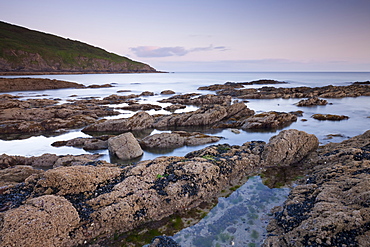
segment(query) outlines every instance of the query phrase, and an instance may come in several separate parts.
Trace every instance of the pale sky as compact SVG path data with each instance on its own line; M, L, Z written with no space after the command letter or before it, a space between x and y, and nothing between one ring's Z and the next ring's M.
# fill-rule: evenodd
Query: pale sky
M62 0L0 0L0 20L13 24L83 42L100 47L108 51L150 64L158 70L179 72L184 71L214 72L238 71L370 71L370 0L186 0L181 1L173 0Z

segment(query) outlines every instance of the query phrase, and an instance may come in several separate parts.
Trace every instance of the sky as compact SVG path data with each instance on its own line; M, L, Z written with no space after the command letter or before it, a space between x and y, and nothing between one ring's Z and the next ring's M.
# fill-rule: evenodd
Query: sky
M9 23L87 43L150 65L158 70L172 72L254 72L279 71L370 71L370 0L186 0L181 1L175 0L62 0L0 0L0 20Z

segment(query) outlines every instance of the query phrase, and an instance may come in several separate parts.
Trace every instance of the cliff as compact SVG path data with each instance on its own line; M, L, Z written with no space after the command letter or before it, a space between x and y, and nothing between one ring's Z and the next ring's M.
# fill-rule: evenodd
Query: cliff
M134 61L130 59L81 42L63 38L57 36L36 31L2 22L0 22L0 73L15 74L24 73L28 73L32 74L37 73L140 73L157 72L155 69L144 63Z

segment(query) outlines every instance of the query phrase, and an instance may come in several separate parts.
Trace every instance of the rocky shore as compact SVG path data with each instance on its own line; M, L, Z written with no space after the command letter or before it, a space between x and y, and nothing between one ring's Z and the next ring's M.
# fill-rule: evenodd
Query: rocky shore
M0 155L0 246L73 246L84 245L99 246L100 240L131 231L149 223L157 222L177 213L183 213L218 197L223 191L242 184L247 177L262 174L283 168L299 168L306 176L297 182L284 205L274 209L274 219L270 222L265 246L368 246L370 234L369 188L370 131L340 143L320 146L316 136L295 129L283 130L266 143L261 141L246 142L241 145L217 144L189 153L183 157L165 156L126 165L115 164L100 160L98 155L64 155L46 154L36 157L13 156L5 154ZM9 134L36 134L80 128L91 137L59 141L51 144L56 147L67 146L93 150L108 149L110 154L123 160L129 160L141 156L144 149L164 149L218 142L222 138L201 133L173 130L177 128L200 126L212 129L233 128L233 131L257 129L266 130L281 129L298 120L302 112L284 112L270 111L257 114L244 103L232 98L308 98L296 104L300 106L324 105L329 102L318 98L370 96L370 86L366 83L356 83L351 86L311 88L283 88L265 87L258 89L245 89L243 85L282 83L262 80L257 82L239 83L229 83L207 87L200 90L216 90L216 94L201 95L196 93L175 95L171 90L163 91L163 95L171 95L158 103L170 103L167 114L149 114L145 110L162 110L162 106L139 103L140 97L152 97L155 93L146 91L140 94L122 95L114 94L101 99L71 99L65 104L56 99L24 99L8 94L0 94L0 133L5 140ZM106 119L101 118L120 114L113 105L127 103L124 109L138 112L128 118ZM178 246L172 240L165 237L157 237L151 246ZM136 130L164 130L168 132L139 137L134 135ZM316 114L319 120L343 120L349 117L340 115ZM195 111L176 113L176 109L185 108L190 105L197 106ZM265 184L272 184L278 175L272 172ZM25 85L14 90L23 90L34 82L25 78ZM5 84L5 91L13 91L13 83ZM53 89L54 80L49 80L44 84ZM78 84L65 84L79 89Z
M241 146L231 146L226 144L212 146L189 154L184 157L163 157L140 162L135 165L123 167L101 161L91 162L82 165L64 166L35 173L26 178L23 182L1 188L1 215L2 223L0 232L2 246L20 245L35 246L42 245L71 246L85 243L98 236L111 236L116 232L123 232L131 230L145 223L162 219L177 212L189 210L203 202L215 197L224 189L239 183L244 177L258 173L266 166L283 165L289 165L298 161L317 148L318 142L316 137L297 130L291 130L282 132L267 144L260 142L249 142Z

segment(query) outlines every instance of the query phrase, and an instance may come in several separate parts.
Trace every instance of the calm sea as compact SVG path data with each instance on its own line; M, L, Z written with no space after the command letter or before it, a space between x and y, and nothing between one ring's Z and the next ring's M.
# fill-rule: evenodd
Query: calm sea
M224 73L188 73L133 74L93 74L75 75L23 76L64 80L80 83L86 85L111 83L115 87L96 89L69 89L34 91L16 92L10 93L26 98L60 98L62 103L69 99L79 99L87 97L95 97L102 98L112 94L124 95L129 94L139 94L144 91L155 92L155 96L142 97L139 102L157 104L164 106L169 104L161 104L156 101L170 96L159 95L161 91L170 89L180 94L194 92L205 94L214 92L196 90L198 87L214 84L222 84L226 82L244 82L262 79L271 79L288 82L288 84L274 85L278 87L287 87L308 86L312 87L330 85L348 85L353 82L370 80L370 72L296 72ZM345 139L362 133L370 127L370 97L356 97L358 98L328 99L331 105L305 108L294 106L298 99L292 99L250 100L247 106L257 112L270 111L282 111L286 112L298 110L304 110L304 116L297 121L284 129L294 128L317 135L322 144L330 142L339 142ZM73 130L57 135L43 135L28 137L23 136L21 140L0 140L0 154L5 153L11 155L36 156L46 153L65 154L83 154L87 152L82 149L67 147L56 148L51 146L52 142L80 137L89 137L79 130ZM224 137L220 142L239 145L252 140L261 140L265 141L282 130L257 132L255 131L243 131L239 134L235 134L229 130L212 130L199 128L198 130L209 134ZM197 147L185 147L173 150L147 151L140 160L150 159L164 155L184 155L191 151L205 147L199 146ZM345 115L350 116L348 120L338 122L320 121L310 118L314 113L325 113ZM123 118L131 116L135 112L121 111L122 114L111 118ZM104 154L103 158L109 161L110 157L105 149L97 152ZM151 110L149 114L169 114L169 112ZM195 106L190 106L178 112L196 110ZM116 93L120 90L129 90L132 92ZM151 134L160 133L156 129ZM332 139L327 135L337 135ZM304 118L308 121L300 121Z

